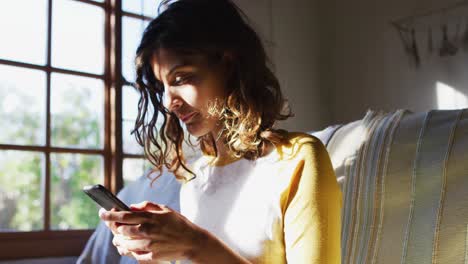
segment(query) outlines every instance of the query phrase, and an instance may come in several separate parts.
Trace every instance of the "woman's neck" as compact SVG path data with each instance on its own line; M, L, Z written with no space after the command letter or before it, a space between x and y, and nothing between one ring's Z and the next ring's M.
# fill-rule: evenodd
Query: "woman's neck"
M216 141L216 137L215 136L215 141L217 152L217 156L212 159L210 163L214 166L222 166L231 163L240 159L242 158L235 157L232 152L224 142L225 142L224 137L219 137ZM269 143L266 143L266 148L264 152L263 152L261 156L265 156L272 152L274 150L275 146L271 143L267 142Z
M217 139L215 138L215 143L217 152L217 156L213 158L212 162L211 160L212 165L217 166L221 166L235 161L241 159L234 156L228 147L224 142L225 142L225 138L222 136Z

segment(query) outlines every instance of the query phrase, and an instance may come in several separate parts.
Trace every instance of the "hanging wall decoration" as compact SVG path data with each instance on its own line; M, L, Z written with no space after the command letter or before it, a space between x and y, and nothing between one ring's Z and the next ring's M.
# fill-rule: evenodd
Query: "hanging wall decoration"
M441 57L449 57L454 56L462 50L468 53L468 0L461 1L452 5L403 18L391 22L397 31L402 42L404 50L411 62L415 67L420 67L424 59L427 59L435 54ZM426 52L422 52L421 45L417 39L427 39ZM434 24L434 22L428 22L430 17L437 16L441 18L440 24ZM456 13L460 14L460 11L466 11L462 17L454 15ZM421 34L427 34L426 38L417 36ZM441 39L436 39L438 34ZM452 22L449 25L448 21Z

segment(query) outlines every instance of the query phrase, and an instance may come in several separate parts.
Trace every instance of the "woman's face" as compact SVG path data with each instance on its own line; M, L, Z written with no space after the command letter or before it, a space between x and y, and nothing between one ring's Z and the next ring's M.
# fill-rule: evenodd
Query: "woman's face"
M189 133L195 137L199 137L211 132L217 133L221 128L218 122L220 116L214 116L208 112L210 106L217 102L223 102L226 95L226 83L224 70L220 67L211 66L202 56L181 56L176 53L166 49L159 49L153 57L151 62L154 75L164 86L165 90L163 100L164 106L176 115L186 126Z

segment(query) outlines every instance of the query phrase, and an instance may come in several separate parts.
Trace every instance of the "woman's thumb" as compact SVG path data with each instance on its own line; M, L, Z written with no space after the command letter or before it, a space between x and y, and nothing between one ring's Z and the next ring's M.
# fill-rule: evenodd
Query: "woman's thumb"
M159 210L162 210L162 207L157 204L153 203L149 201L145 201L135 204L131 204L130 207L132 210L139 211Z

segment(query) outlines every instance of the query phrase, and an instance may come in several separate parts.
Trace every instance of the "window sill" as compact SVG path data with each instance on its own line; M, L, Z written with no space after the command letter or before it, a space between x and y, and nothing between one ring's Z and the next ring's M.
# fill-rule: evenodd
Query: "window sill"
M72 231L47 231L27 232L5 233L0 233L0 260L22 259L29 258L50 257L79 256L89 238L94 230L74 230Z

